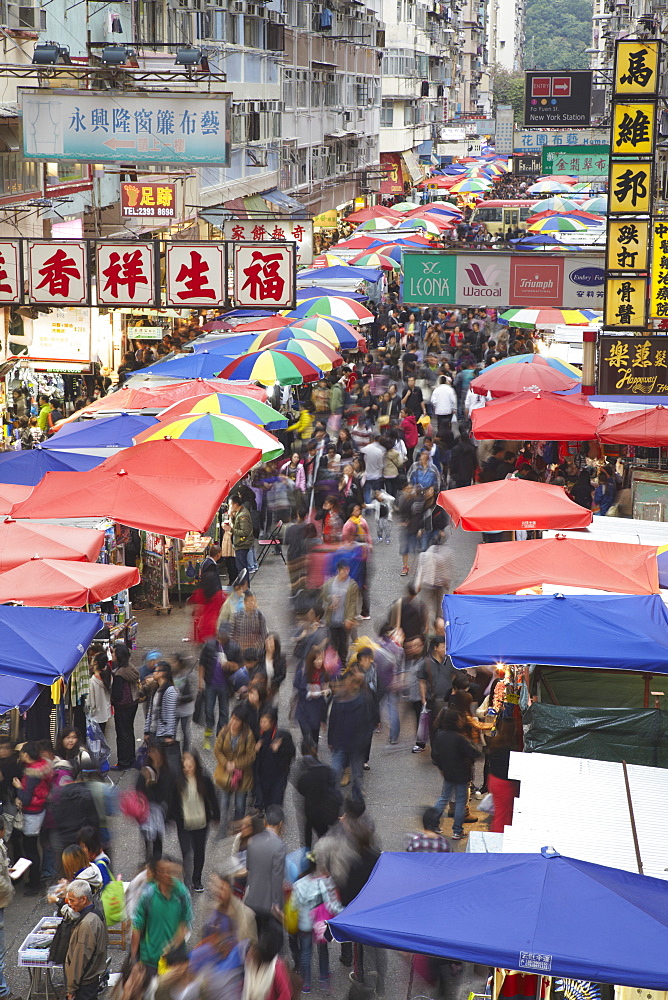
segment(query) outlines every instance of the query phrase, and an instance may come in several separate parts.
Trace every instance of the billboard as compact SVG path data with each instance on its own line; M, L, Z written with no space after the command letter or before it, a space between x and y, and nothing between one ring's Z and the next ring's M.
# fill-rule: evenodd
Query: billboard
M132 183L120 183L120 192L121 216L125 218L141 217L146 218L174 218L176 214L176 185L172 183L158 183L141 181Z
M664 336L606 336L599 338L598 378L597 391L604 395L618 395L640 397L651 395L664 395L668 397L668 338Z
M400 153L384 153L380 152L380 168L383 173L379 189L381 194L403 195L404 191L404 183L402 162Z
M602 309L605 278L603 254L549 255L543 253L532 255L489 252L467 253L425 250L403 252L402 301L416 304L440 304L456 306L485 306L491 308L522 307L535 308Z
M229 166L231 141L230 122L231 99L229 95L151 92L137 93L102 91L57 90L45 88L20 90L24 158L50 161L70 160L95 163L118 162Z
M564 128L589 126L591 117L592 71L556 72L528 71L525 75L525 127L539 127Z
M254 218L250 220L230 219L225 221L223 228L224 238L232 241L261 242L282 242L294 240L297 245L297 265L311 265L313 260L313 222L309 220L287 220L272 218ZM334 228L336 225L336 212L334 211Z
M508 155L513 152L514 130L514 111L512 105L498 105L496 112L495 146L497 154Z
M597 177L607 178L609 166L610 147L601 145L596 150L589 146L579 146L543 147L541 157L541 168L539 172L544 175L559 174L567 174L590 178Z
M238 308L250 308L257 307L281 309L293 309L295 304L296 246L293 242L289 244L247 245L234 245L233 250L234 272L234 299Z
M539 152L546 146L587 146L610 145L610 129L578 129L570 128L568 129L515 129L514 142L514 152L522 153Z
M538 176L543 172L542 167L542 161L540 152L529 154L514 154L512 158L512 169L513 175L521 177L534 177Z

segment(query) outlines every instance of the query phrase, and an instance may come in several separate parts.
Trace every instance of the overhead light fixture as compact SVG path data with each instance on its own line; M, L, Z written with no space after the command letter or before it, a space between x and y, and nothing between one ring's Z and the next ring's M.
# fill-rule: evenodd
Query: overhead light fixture
M68 47L52 41L49 41L44 43L40 43L35 46L32 58L32 64L37 65L55 65L60 61L66 64L71 64L71 60Z
M126 46L118 45L108 45L101 48L101 60L104 65L118 66L123 65L127 62L129 57L133 53Z
M201 48L197 47L189 46L177 50L175 62L175 65L180 65L188 67L194 66L202 62L203 54Z

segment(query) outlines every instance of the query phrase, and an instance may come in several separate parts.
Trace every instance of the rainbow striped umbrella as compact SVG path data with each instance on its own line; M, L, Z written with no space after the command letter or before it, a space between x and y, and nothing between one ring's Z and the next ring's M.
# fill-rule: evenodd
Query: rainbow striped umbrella
M377 217L368 220L357 227L357 231L387 230L392 228L394 224L393 220L381 217Z
M221 372L221 377L231 380L248 381L257 381L264 385L297 385L307 382L317 381L323 377L323 372L319 367L306 359L280 350L264 349L264 350L243 355L230 361Z
M601 316L600 311L551 308L511 308L498 315L498 319L500 323L514 327L529 328L536 326L566 325L585 326Z
M574 376L581 380L582 376L581 370L567 362L557 358L533 354L524 354L515 356L508 357L496 362L484 369L485 373L490 371L498 367L519 363L526 363L535 364L539 366L547 366L568 376Z
M305 298L298 300L296 309L286 311L282 314L290 318L299 319L311 316L333 316L352 324L367 323L373 322L374 316L370 311L356 301L344 297L332 296L324 296L316 298Z
M358 266L368 266L388 271L393 270L401 270L400 260L396 260L383 253L375 252L373 253L363 253L351 259L351 264ZM401 252L399 250L399 258Z
M577 218L569 216L550 216L538 220L527 225L528 232L550 232L554 231L563 232L569 232L586 230L588 228L586 224Z
M428 233L432 235L440 235L442 230L450 228L449 224L438 225L436 221L422 218L412 217L401 222L397 227L399 230L407 229L420 230Z
M313 261L313 267L324 267L344 265L348 263L341 257L331 253L326 253L316 257Z
M334 346L338 346L344 350L362 350L366 349L364 338L356 329L346 322L333 317L319 316L313 316L293 323L291 328L295 327L314 332L325 338Z
M407 212L419 207L419 203L414 202L410 201L405 201L399 203L392 206L395 211L403 212Z
M325 371L330 371L343 363L343 359L332 345L310 340L284 339L267 346L272 350L279 350L288 354L305 358Z
M279 341L308 341L325 346L337 352L341 349L337 338L333 335L326 336L311 330L292 325L277 331L267 331L257 335L253 344L248 348L248 352L255 351L274 346Z
M269 429L284 429L288 423L287 418L267 404L250 397L236 395L232 393L212 393L196 399L189 397L173 404L162 412L159 419L162 421L186 414L199 413L207 413L241 418L259 426L263 426Z
M168 421L161 421L157 428L151 428L135 438L135 444L164 439L179 439L202 440L257 449L261 450L263 461L270 461L281 456L284 450L283 446L277 438L255 424L243 419L209 413L190 413Z
M538 201L529 211L529 216L549 211L555 211L559 213L567 213L578 209L581 206L573 199L557 195Z
M541 194L548 193L553 194L566 193L572 190L570 186L555 180L543 180L534 184L527 189L530 194Z
M456 183L449 189L454 193L481 193L486 191L493 186L493 182L489 179L477 178L469 178Z

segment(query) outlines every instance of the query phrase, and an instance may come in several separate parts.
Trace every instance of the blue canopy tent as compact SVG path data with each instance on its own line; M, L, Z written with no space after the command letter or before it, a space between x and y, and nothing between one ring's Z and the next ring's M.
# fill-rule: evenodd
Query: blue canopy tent
M103 462L103 457L57 451L57 445L53 445L53 449L40 446L22 452L7 452L0 455L0 482L10 484L33 486L39 483L47 472L56 471L64 472L77 471L87 471Z
M661 990L668 989L668 966L664 958L668 947L668 884L663 880L563 857L545 848L541 854L475 854L383 853L366 885L351 904L328 923L335 939L460 960L496 967L576 979Z
M454 665L459 668L503 663L624 670L668 675L668 611L660 595L630 596L616 594L575 596L556 594L547 596L496 595L492 596L446 595L443 601L447 649Z
M51 684L59 677L68 677L84 654L88 646L102 626L102 620L98 614L83 612L4 605L0 605L0 675L6 674L14 678L21 678L32 683Z
M17 708L21 712L27 711L36 701L42 690L42 685L21 678L17 678L5 675L0 675L0 715Z
M123 412L117 415L91 420L89 419L65 425L43 446L48 450L121 448L132 447L133 438L146 429L158 423L157 417Z
M369 295L355 292L339 287L338 289L308 284L309 278L302 282L298 275L297 284L297 292L300 293L308 292L309 296L317 297L328 296L341 296L358 301L364 301L368 299Z
M373 282L379 281L383 273L381 269L358 267L354 265L334 265L329 267L317 268L311 268L298 271L297 276L297 281L314 278L322 281L343 280L357 281L362 280Z
M161 378L192 379L209 379L217 376L231 358L220 353L214 353L205 348L197 353L189 354L174 358L162 364L157 368L149 368L141 370L141 375L145 377L153 375Z

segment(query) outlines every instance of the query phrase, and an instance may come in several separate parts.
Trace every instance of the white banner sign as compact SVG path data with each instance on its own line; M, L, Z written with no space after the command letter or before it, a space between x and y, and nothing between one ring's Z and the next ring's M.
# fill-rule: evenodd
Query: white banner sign
M281 309L292 308L295 296L295 258L293 245L278 244L261 246L235 246L234 251L234 297L237 308L246 308L259 307Z
M96 243L97 279L97 305L124 305L149 306L154 304L155 298L154 248L152 244L124 243Z
M202 307L224 305L226 300L226 276L225 247L214 243L180 243L166 244L166 287L165 304L174 307Z
M234 241L261 242L283 242L294 240L297 245L297 266L311 265L313 261L313 220L290 220L258 219L249 220L227 220L224 224L224 238Z
M513 150L514 134L514 111L512 105L498 105L496 112L495 148L497 153L504 155L512 154Z
M493 308L500 307L508 304L509 298L508 291L510 283L510 256L489 256L479 253L469 256L457 255L456 303L463 305L483 305Z
M608 129L543 130L539 129L514 129L514 151L520 153L531 153L541 149L545 146L568 146L607 145L610 141L610 133Z
M88 249L85 241L71 241L63 242L27 240L28 300L34 303L53 305L76 305L90 302L88 274Z

